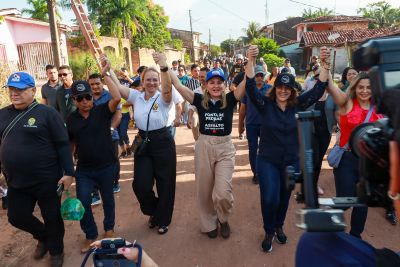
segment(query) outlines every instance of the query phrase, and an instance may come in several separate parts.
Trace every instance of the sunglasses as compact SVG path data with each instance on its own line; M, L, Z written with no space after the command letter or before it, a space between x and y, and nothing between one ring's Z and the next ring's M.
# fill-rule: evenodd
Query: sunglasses
M87 94L85 95L80 95L76 97L75 98L76 101L79 102L83 101L83 99L86 99L88 101L92 100L93 96L92 98L92 95Z
M256 74L255 77L262 77L263 79L264 75L265 74L260 73L258 74Z
M68 76L69 73L60 73L59 72L58 77L63 77L64 75L64 77Z

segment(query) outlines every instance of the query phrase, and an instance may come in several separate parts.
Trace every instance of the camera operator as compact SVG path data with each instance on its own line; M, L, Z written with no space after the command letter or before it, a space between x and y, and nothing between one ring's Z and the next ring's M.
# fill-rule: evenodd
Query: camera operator
M123 248L118 248L117 253L122 255L127 259L134 262L142 267L158 267L158 266L150 256L143 250L142 251L141 263L138 263L139 253L139 249L136 247L121 247ZM92 243L91 247L101 248L101 242L107 239L102 239L104 240L98 240ZM126 241L126 245L130 245L130 243Z

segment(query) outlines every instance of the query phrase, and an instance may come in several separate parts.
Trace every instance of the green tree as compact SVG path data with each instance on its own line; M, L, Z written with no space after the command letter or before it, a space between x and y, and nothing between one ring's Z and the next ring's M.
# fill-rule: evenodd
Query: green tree
M278 55L272 54L265 54L261 57L263 57L264 61L268 67L268 71L269 69L271 71L273 67L279 67L283 65L285 58L277 56Z
M169 19L165 14L164 9L160 5L156 5L147 0L146 17L142 18L139 18L139 22L145 30L138 32L136 36L132 39L132 48L152 48L158 51L164 49L166 44L171 41L171 35L167 28L167 26Z
M229 54L233 53L235 46L237 46L238 45L236 40L232 39L226 39L228 40L224 40L220 45L222 52Z
M310 8L306 9L304 9L302 15L303 18L308 19L320 17L325 16L331 16L335 14L334 10L331 10L327 8L320 8L316 10L313 10Z
M274 40L264 37L260 37L262 38L255 39L253 42L253 44L257 45L259 49L259 54L262 55L267 54L271 54L278 55L279 51L279 46Z
M221 48L220 46L211 44L210 48L210 52L212 57L218 57L221 53Z
M111 1L107 0L87 0L87 4L91 19L100 25L100 33L103 35L113 36L118 38L121 45L121 38L130 38L135 35L139 31L143 29L139 21L140 18L144 19L146 15L145 10L145 2L140 0L115 0Z
M358 14L362 14L363 17L373 19L373 22L369 23L369 28L380 28L393 27L400 26L400 8L395 8L391 6L388 2L384 1L369 4L365 7L357 10Z
M168 43L171 47L178 50L182 50L183 48L183 41L180 39L171 39Z
M45 0L27 0L27 4L32 7L30 8L26 8L22 9L22 13L23 15L27 15L31 18L32 18L48 22L49 21L47 5L47 1ZM61 16L59 12L58 11L56 13L57 17L61 20Z
M261 36L260 28L261 30L261 28L259 23L254 22L250 22L248 26L249 27L242 30L246 33L245 39L244 40L246 44L248 44L252 42L255 39Z

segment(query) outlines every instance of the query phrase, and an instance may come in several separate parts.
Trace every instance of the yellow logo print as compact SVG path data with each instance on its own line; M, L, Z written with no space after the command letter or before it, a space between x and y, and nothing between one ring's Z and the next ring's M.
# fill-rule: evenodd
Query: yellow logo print
M156 103L154 103L153 108L153 110L157 111L159 107L160 106Z
M29 118L28 123L29 126L33 126L35 124L36 120L35 118Z

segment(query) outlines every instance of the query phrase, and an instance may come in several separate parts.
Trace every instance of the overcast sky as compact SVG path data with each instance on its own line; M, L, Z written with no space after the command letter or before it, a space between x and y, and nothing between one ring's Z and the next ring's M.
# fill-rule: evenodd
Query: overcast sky
M169 17L169 27L186 30L190 30L189 15L189 8L192 12L193 30L202 33L200 38L202 42L208 43L209 33L209 28L211 31L211 43L217 44L230 37L235 38L244 35L243 28L247 27L249 21L253 21L257 22L261 25L265 25L266 21L265 10L266 2L268 2L268 15L267 22L272 23L283 20L289 16L300 16L305 8L321 7L336 10L336 14L351 15L357 15L357 9L365 6L369 3L378 2L379 0L164 0L163 0L153 0L154 2L163 6L166 13ZM26 0L0 0L0 8L6 8L15 7L21 10L27 7ZM63 12L62 13L65 23L70 24L69 20L74 17L72 12ZM400 7L400 0L387 0L393 6Z

